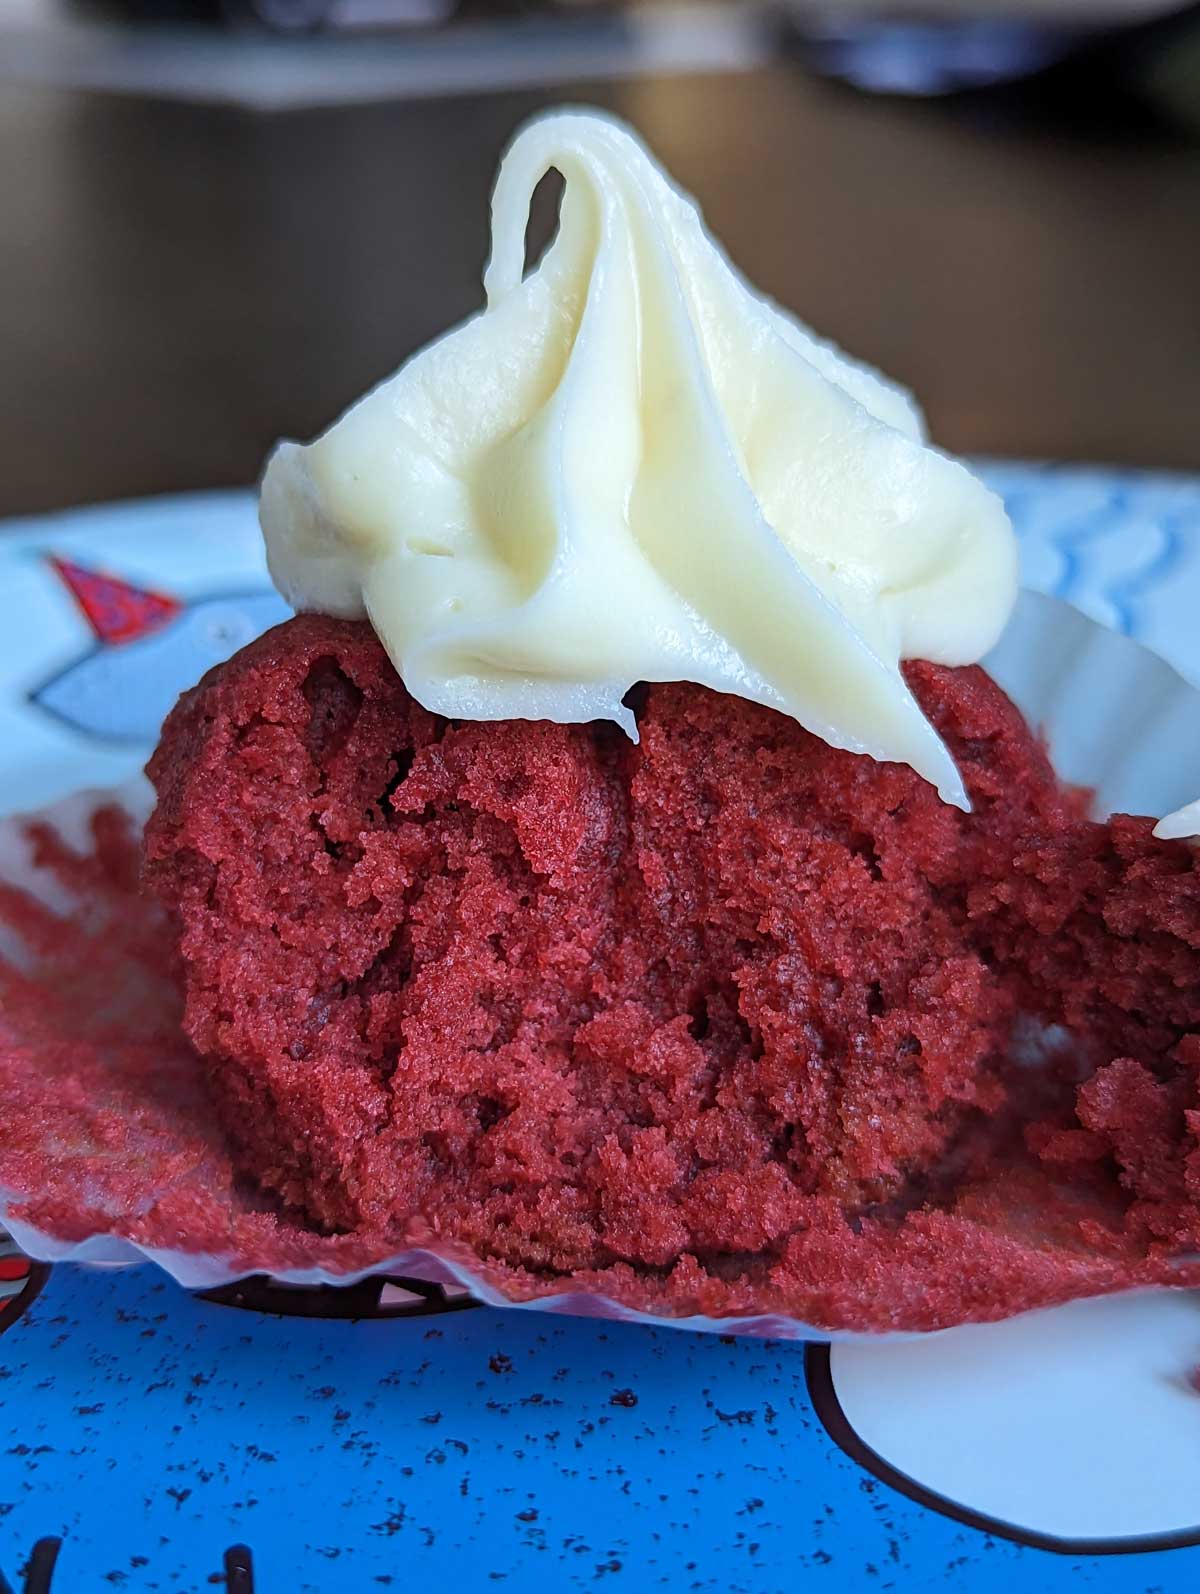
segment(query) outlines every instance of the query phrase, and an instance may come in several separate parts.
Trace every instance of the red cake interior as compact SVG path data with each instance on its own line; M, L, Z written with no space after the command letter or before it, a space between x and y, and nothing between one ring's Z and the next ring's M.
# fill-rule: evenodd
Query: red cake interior
M187 1033L204 1062L238 1166L291 1213L325 1234L425 1234L464 1245L526 1294L579 1285L661 1311L789 1311L832 1326L927 1326L1104 1288L1200 1248L1199 1059L1200 876L1189 846L1155 841L1144 819L1089 822L1014 707L981 670L910 665L909 682L962 769L974 810L962 815L908 769L833 750L779 713L686 684L640 689L637 746L609 727L445 722L412 702L368 627L307 616L281 626L211 674L172 714L150 769L160 800L146 835L147 876L178 925Z

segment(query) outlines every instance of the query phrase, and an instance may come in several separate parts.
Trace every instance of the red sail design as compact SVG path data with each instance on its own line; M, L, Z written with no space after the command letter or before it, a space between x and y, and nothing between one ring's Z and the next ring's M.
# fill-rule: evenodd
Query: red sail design
M6 1315L17 1306L29 1285L33 1271L31 1263L18 1249L4 1229L0 1228L0 1329L7 1327Z
M136 587L116 577L93 571L57 556L50 556L49 562L69 589L99 640L106 645L114 645L134 640L160 628L176 617L183 607L179 600L164 594Z

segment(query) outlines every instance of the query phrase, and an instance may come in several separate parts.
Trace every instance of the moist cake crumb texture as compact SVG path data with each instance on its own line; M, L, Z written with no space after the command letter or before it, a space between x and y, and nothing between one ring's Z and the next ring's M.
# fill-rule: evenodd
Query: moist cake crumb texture
M929 1321L998 1314L1002 1302L1070 1294L1073 1257L1099 1288L1132 1257L1200 1250L1200 981L1200 878L1189 846L1153 840L1148 819L1089 822L1015 709L981 669L906 665L909 684L963 771L974 812L951 809L911 769L837 751L776 712L688 684L639 689L637 747L609 727L445 722L413 703L367 625L303 616L275 630L207 677L173 712L150 768L160 799L146 836L146 873L178 925L188 1035L202 1057L240 1165L277 1201L327 1233L383 1232L460 1241L530 1294L570 1281L661 1310L805 1309L810 1320L848 1321L850 1301L899 1300L919 1282Z

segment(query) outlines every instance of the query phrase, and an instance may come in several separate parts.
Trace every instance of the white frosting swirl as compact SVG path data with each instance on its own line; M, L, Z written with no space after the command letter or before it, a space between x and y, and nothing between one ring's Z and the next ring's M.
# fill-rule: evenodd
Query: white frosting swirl
M907 657L958 665L979 659L1000 635L1016 596L1015 540L1000 501L960 465L923 444L921 416L907 394L841 354L749 288L706 232L693 200L673 186L627 129L595 113L557 112L527 124L508 149L495 184L485 309L414 357L309 447L281 443L263 478L260 512L274 581L296 608L370 618L412 695L431 710L456 718L612 719L637 735L623 696L636 680L688 680L779 708L834 746L908 763L952 802L967 806L958 770L906 687L898 665ZM553 167L566 179L558 233L536 270L525 276L525 226L533 187Z

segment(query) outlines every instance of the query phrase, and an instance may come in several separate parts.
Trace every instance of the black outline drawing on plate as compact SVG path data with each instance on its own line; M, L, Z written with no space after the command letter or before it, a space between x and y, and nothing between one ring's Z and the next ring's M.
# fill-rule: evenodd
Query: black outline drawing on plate
M0 1335L8 1330L26 1311L42 1290L50 1271L49 1266L27 1259L4 1229L0 1226L0 1262L7 1262L13 1258L19 1258L27 1262L27 1270L23 1276L10 1280L0 1279Z
M54 1584L54 1572L64 1540L56 1536L49 1536L36 1541L24 1570L21 1594L58 1594ZM225 1550L223 1558L223 1581L228 1594L255 1594L252 1552L246 1544L236 1544ZM0 1570L0 1594L14 1594L12 1586ZM210 1575L208 1583L217 1581Z
M833 1380L829 1345L809 1343L805 1348L805 1375L812 1407L832 1440L853 1461L894 1490L918 1504L991 1537L1004 1539L1024 1546L1069 1556L1105 1556L1185 1549L1200 1545L1200 1525L1184 1531L1117 1538L1060 1538L982 1514L927 1487L897 1469L866 1443L852 1426L841 1405Z
M274 1315L348 1320L427 1317L481 1306L463 1287L439 1285L405 1277L374 1275L347 1286L297 1286L282 1284L260 1274L199 1293L197 1298L212 1303Z

